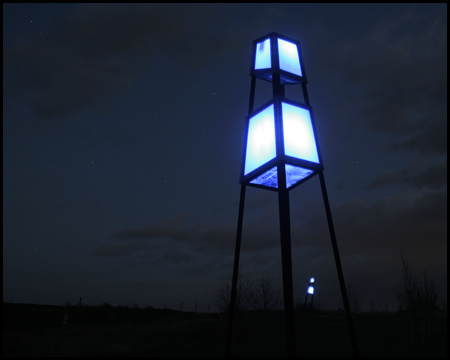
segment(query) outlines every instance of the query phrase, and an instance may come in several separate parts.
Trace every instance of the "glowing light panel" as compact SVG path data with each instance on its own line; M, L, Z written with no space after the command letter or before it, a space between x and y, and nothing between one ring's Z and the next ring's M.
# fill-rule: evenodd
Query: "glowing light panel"
M310 111L306 109L282 102L282 107L284 136L285 152L286 155L305 160L317 163L319 163L319 161L316 144L313 131Z
M315 281L316 280L312 277L310 280L310 283L314 283Z
M276 156L275 137L274 110L274 105L270 105L270 106L258 113L249 120L248 134L244 175L245 175L272 159Z
M286 176L286 188L290 188L290 187L314 172L311 170L287 164L285 164ZM249 182L255 184L276 188L278 188L278 179L277 168L276 166Z
M268 187L278 188L277 168L276 166L261 175L250 181L250 183L267 186Z
M312 295L314 294L314 287L313 286L309 286L307 292Z
M257 43L256 47L255 66L255 70L262 69L271 68L271 55L270 42L270 38L267 39L259 43Z
M311 170L286 164L285 166L286 172L286 187L288 188L295 184L304 178L310 175L310 174L314 172Z
M287 71L296 75L302 76L302 72L300 67L300 63L298 54L297 45L293 43L286 41L282 39L278 39L279 63L280 69Z

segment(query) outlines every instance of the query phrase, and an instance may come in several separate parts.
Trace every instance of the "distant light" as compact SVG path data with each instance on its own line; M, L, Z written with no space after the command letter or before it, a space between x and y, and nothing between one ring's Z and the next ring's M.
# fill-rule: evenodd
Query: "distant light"
M308 293L312 295L314 294L314 286L309 286L307 292Z
M270 42L270 38L267 39L257 44L256 48L255 63L254 69L256 70L261 69L271 68L272 64L271 63L271 55Z
M313 276L310 280L310 283L314 283L315 280Z
M247 144L244 175L245 175L272 159L276 156L275 139L274 107L275 105L271 105L251 118L249 122Z
M302 76L302 73L298 53L297 45L282 39L278 38L279 63L280 69L292 73L296 75Z

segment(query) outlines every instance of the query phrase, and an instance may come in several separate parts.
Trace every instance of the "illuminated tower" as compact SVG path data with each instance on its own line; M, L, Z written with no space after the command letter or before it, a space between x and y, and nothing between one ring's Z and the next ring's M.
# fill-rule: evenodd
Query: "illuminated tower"
M356 344L344 281L324 179L322 162L315 129L313 112L310 105L306 85L307 81L302 59L299 42L276 33L272 33L253 41L252 59L250 71L251 81L249 108L246 124L243 158L240 177L241 188L236 245L232 284L226 354L230 355L234 318L243 216L246 185L278 192L284 302L286 330L287 356L296 356L293 297L291 242L289 204L289 191L319 173L322 192L341 290L355 355L357 352ZM253 109L256 79L271 82L274 96L258 109ZM288 86L302 85L303 103L286 98L284 88Z

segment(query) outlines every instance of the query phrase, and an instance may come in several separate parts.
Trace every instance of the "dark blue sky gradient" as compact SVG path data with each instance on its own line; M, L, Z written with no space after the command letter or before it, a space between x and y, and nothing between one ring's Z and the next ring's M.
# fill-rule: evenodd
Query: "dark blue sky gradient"
M300 40L335 226L346 281L365 298L364 308L396 310L394 291L401 278L400 250L420 276L425 268L441 287L442 303L447 299L447 5L101 5L3 4L3 301L52 304L75 303L82 295L84 303L165 307L178 309L183 301L185 310L214 310L215 287L232 271L240 187L238 183L250 86L249 73L252 41L273 31ZM339 307L339 288L318 178L314 178L290 192L295 298L303 299L311 275L316 278L316 293L328 309ZM248 188L245 207L241 267L253 279L268 274L281 288L281 257L276 193ZM258 80L255 107L271 99L271 85ZM300 88L287 87L286 97L301 101Z

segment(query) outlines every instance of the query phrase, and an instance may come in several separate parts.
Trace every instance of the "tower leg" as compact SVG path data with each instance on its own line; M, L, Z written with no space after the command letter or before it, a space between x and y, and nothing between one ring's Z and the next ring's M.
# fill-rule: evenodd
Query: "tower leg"
M302 317L306 306L308 294L307 292L305 299L301 314Z
M340 286L341 292L345 310L346 317L351 339L354 355L358 358L359 354L357 346L355 333L352 320L344 279L335 233L327 193L323 171L319 171L319 175L324 203L328 224L332 245L336 265Z
M279 188L278 193L281 242L282 266L283 281L284 303L286 330L287 356L290 357L295 357L296 355L295 330L293 296L292 260L291 251L290 217L289 200L289 193L286 187L285 165L278 165L278 180Z
M229 315L227 335L226 353L226 357L229 357L231 352L231 347L233 340L234 321L235 313L235 308L238 276L239 264L241 242L242 228L246 185L241 183L241 188L239 210L237 231L234 262L232 282L230 301Z

